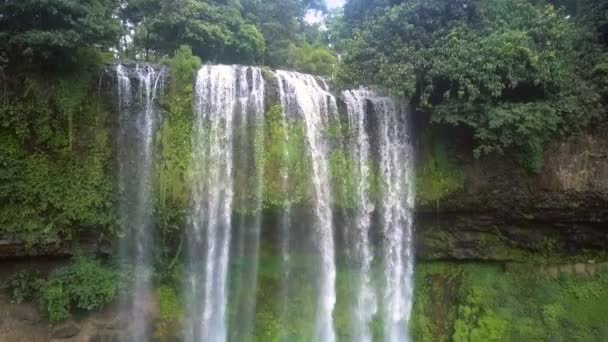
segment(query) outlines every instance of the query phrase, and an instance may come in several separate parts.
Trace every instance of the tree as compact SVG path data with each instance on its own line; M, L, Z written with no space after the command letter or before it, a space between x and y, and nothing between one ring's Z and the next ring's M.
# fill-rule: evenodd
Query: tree
M138 0L134 2L128 2L122 12L123 20L134 27L134 42L135 46L142 49L147 60L151 53L161 57L168 56L182 45L187 45L192 47L194 53L206 61L217 61L227 63L253 63L258 61L264 52L265 48L264 38L257 28L243 19L240 5L236 2L229 2L205 0L182 0L171 2L159 0Z
M343 81L379 85L398 95L410 97L419 108L430 114L432 122L471 128L477 143L475 154L512 152L529 169L538 170L542 164L542 144L557 134L570 132L582 127L603 112L596 85L592 83L589 70L579 52L586 30L562 10L544 1L512 0L435 0L431 1L411 0L367 9L364 20L360 20L361 10L352 14L345 10L345 23L354 36L343 45L341 73ZM351 1L351 6L359 1Z
M325 2L322 0L307 0L303 1L297 0L242 0L243 6L247 19L254 23L261 31L267 44L267 48L264 57L264 64L275 67L289 67L287 61L289 44L294 44L300 46L306 42L307 34L305 34L308 24L304 22L304 17L309 10L314 10L326 12Z
M321 45L313 45L306 43L303 44L299 47L292 43L288 46L287 53L287 58L286 65L300 71L317 75L331 76L336 60L336 59L332 51Z
M0 50L5 51L10 63L17 63L24 64L28 62L43 63L48 66L55 63L64 64L66 57L72 56L75 49L85 47L109 47L115 43L119 30L119 25L113 14L117 0L54 0L48 1L26 0L5 0L0 3Z

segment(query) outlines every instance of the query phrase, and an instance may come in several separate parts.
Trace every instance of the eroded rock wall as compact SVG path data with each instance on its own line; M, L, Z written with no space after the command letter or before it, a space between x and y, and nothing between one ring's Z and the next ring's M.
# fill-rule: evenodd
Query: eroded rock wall
M494 156L480 159L466 158L463 166L464 176L464 188L447 196L436 203L423 205L417 208L417 237L418 255L424 259L490 260L519 260L529 258L531 253L561 253L566 255L603 252L608 244L608 134L603 131L593 134L581 134L560 142L551 143L546 150L544 167L539 174L531 174L506 157Z

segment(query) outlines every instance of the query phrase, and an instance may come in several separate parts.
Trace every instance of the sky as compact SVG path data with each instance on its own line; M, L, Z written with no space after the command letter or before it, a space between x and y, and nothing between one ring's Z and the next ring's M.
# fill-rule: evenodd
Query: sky
M345 2L345 0L326 0L326 1L328 8L332 9L338 7L342 6Z
M309 11L304 20L310 24L313 24L322 22L324 18L322 14L318 12L313 11ZM343 6L346 1L347 0L325 0L327 4L328 9L332 9Z

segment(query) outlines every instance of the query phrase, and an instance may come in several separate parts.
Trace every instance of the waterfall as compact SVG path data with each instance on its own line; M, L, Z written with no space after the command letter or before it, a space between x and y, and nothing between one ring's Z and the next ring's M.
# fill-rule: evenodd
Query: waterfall
M370 239L371 216L375 208L370 196L370 163L371 159L370 140L366 127L366 101L374 95L370 92L362 90L346 91L342 93L347 108L348 126L350 134L348 148L351 156L355 162L356 168L355 201L358 205L354 214L354 239L353 243L354 253L357 260L359 277L357 286L354 306L352 315L351 328L356 341L364 342L371 341L370 323L377 310L377 304L371 277L371 269L373 257Z
M315 195L314 204L316 223L315 231L316 239L320 254L320 263L315 336L315 340L321 342L331 342L335 340L335 335L333 327L333 311L336 300L335 285L336 274L333 224L332 220L331 195L328 167L328 145L325 131L330 121L330 117L337 117L337 107L335 98L312 76L288 71L277 71L276 75L281 86L280 101L285 112L299 114L304 121L306 138L312 162L312 181Z
M314 76L288 71L275 71L277 106L266 106L268 93L262 69L248 66L206 65L198 71L194 95L194 112L192 136L192 177L191 210L188 215L184 339L188 341L250 341L265 336L266 331L257 331L256 320L274 317L279 322L281 339L306 338L321 342L333 342L337 340L407 342L413 287L413 153L408 122L408 109L404 102L361 89L341 92L341 102L331 93L327 82ZM154 242L152 215L152 181L154 158L154 137L161 117L156 102L165 78L165 70L143 65L130 66L118 65L115 70L120 113L118 139L119 148L118 180L121 197L119 212L125 236L121 251L133 269L131 284L133 295L125 301L135 328L130 330L130 341L151 340L146 304L151 300L152 247ZM278 285L275 295L281 305L265 305L262 317L256 301L260 293L268 296L268 288L260 288L258 269L261 253L262 228L276 222L276 246L278 271L270 276ZM265 206L277 204L276 216L263 216ZM334 313L345 313L348 320L334 324ZM335 168L347 174L344 180L336 177ZM347 192L336 192L339 187L348 187ZM265 268L263 275L268 281L270 272ZM337 231L347 232L342 240ZM296 305L308 305L299 312Z
M188 322L185 335L186 341L214 341L221 342L228 340L227 325L228 279L230 251L233 224L232 220L235 190L234 186L239 172L247 172L246 169L234 170L234 153L235 141L243 137L235 137L236 126L251 114L255 117L262 118L264 103L264 85L260 69L236 66L217 65L202 67L198 72L195 90L195 116L192 142L193 150L193 205L191 217L191 229L188 235L189 245L188 271L189 281L187 292L188 312ZM253 244L259 243L259 220L255 219L254 235ZM253 257L257 268L257 247L254 247ZM254 193L259 197L260 185L255 185ZM254 278L247 283L257 283ZM253 278L257 272L252 270ZM260 204L253 204L257 208Z
M131 297L126 299L126 304L136 328L130 329L130 341L149 341L148 333L150 326L144 304L150 300L151 292L152 254L153 239L152 208L151 197L154 154L154 136L160 120L159 110L155 102L163 86L166 71L147 65L124 66L118 64L115 68L116 73L119 110L119 131L117 136L118 152L119 213L122 231L125 236L122 242L121 251L123 258L132 268L130 284Z
M383 305L384 341L401 342L409 340L408 325L412 306L414 261L413 246L413 221L412 209L414 204L413 171L413 151L409 135L408 126L405 120L407 109L404 104L389 98L372 99L378 125L378 143L380 171L380 176L382 180L382 203L380 224L382 228L383 239L383 268L385 279L383 298Z

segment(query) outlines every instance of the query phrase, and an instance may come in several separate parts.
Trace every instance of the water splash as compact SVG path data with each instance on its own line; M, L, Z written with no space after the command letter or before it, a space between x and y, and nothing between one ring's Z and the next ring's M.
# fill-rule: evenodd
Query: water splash
M132 296L124 302L135 325L130 331L129 340L134 341L149 341L150 322L145 306L150 300L151 288L153 232L151 199L154 152L154 136L160 121L160 114L156 101L164 85L165 71L149 65L137 65L133 66L115 65L119 111L118 154L119 213L122 231L125 235L122 244L121 252L126 262L134 269L130 270L133 275L129 285Z

